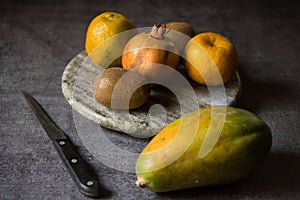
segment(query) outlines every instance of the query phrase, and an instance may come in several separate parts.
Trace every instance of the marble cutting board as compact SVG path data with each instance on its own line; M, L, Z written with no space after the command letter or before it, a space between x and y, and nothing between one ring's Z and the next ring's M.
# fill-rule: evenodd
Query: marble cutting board
M96 77L103 69L92 63L84 50L72 59L65 68L62 78L62 90L66 99L73 109L88 119L104 127L129 134L139 137L148 137L154 135L171 122L186 114L195 110L213 105L234 105L240 93L241 87L241 81L238 73L222 88L212 87L213 89L208 88L191 81L185 73L181 65L178 70L188 80L195 95L195 99L191 98L188 94L179 101L177 96L169 90L163 87L156 87L152 89L149 100L141 107L137 109L121 111L109 109L97 102L93 96L94 81ZM218 95L223 96L222 101L218 101ZM212 101L212 96L215 99Z

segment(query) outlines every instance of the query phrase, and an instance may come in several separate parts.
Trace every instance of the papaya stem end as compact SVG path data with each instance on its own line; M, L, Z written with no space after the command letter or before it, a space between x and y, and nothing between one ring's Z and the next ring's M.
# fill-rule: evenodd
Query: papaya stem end
M141 188L145 188L147 186L144 180L138 177L137 182L136 180L136 185Z

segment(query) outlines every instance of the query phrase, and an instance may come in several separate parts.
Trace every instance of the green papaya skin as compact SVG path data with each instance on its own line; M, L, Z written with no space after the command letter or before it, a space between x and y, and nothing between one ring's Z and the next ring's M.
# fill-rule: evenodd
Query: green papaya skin
M270 129L263 121L254 114L246 110L230 107L211 107L200 110L184 116L170 124L157 134L145 148L138 159L136 165L136 169L137 179L136 184L140 187L146 187L155 192L164 192L189 188L224 184L236 181L249 175L264 159L270 150L272 145L272 137ZM212 147L205 156L201 156L201 146L204 146L204 142L209 143L211 138L212 143Z

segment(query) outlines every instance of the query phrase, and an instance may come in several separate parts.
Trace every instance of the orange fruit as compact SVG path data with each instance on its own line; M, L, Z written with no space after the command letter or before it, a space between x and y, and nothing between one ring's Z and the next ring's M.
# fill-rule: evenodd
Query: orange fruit
M104 12L93 19L90 23L87 30L86 35L85 48L87 53L92 60L95 64L100 65L121 66L121 56L124 48L127 42L136 32L134 24L121 14L114 12Z
M231 42L226 38L220 34L209 32L205 32L197 35L190 40L186 46L184 52L184 62L185 68L189 76L195 81L201 84L211 86L215 86L219 85L224 84L234 75L237 68L238 60L238 56L235 48Z

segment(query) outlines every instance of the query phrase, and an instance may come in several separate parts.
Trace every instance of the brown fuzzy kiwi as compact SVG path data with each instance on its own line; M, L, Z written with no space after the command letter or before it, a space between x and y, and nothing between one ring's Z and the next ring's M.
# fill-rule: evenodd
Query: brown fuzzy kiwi
M141 75L136 72L131 71L127 71L122 68L117 67L113 67L105 70L97 76L94 85L94 97L98 102L107 107L111 109L116 109L120 110L127 109L133 109L137 108L141 106L148 100L150 92L150 85L146 84L147 78ZM132 89L137 86L140 86L133 93ZM128 104L129 95L132 94ZM126 72L128 73L125 75Z
M195 31L192 25L184 22L170 22L166 24L166 28L169 29L177 31L186 35L190 37L196 36L195 35Z
M165 24L167 29L169 29L169 31L167 31L166 36L167 37L172 41L179 50L181 54L183 53L185 46L189 40L191 38L195 36L195 31L191 24L190 24L183 22L171 22ZM185 35L182 35L183 34Z

